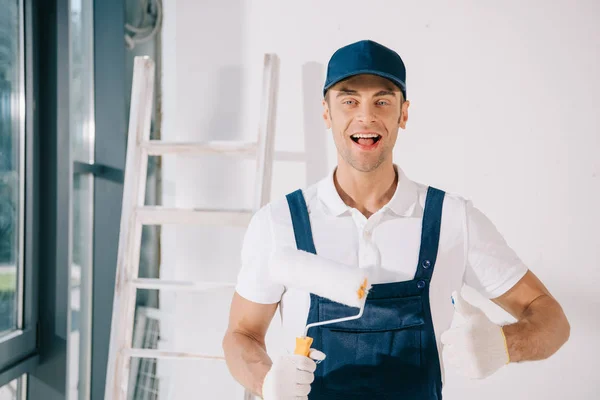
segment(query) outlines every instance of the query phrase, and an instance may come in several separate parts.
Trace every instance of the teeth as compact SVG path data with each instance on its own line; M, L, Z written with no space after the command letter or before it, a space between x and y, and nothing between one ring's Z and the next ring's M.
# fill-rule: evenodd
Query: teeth
M375 138L379 137L379 135L373 134L355 134L351 136L354 138Z

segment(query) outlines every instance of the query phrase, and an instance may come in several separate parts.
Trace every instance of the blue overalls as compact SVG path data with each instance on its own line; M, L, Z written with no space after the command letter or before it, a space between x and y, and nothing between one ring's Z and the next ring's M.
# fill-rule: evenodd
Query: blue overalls
M310 400L372 400L434 400L442 399L442 387L440 365L430 308L429 288L437 257L444 191L429 187L427 195L422 224L421 244L417 271L413 280L373 285L367 297L364 313L360 319L310 328L308 335L314 339L313 347L324 352L327 356L315 372L315 380L311 386ZM316 254L307 207L301 189L286 195L291 214L296 243L298 249ZM358 310L312 294L307 323L356 315Z

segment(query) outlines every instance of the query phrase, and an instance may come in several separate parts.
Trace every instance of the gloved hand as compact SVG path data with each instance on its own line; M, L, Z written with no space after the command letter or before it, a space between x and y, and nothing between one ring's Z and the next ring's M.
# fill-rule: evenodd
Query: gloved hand
M275 361L265 377L262 389L262 398L265 400L308 400L308 395L311 389L311 384L314 379L314 372L316 368L316 361L321 361L325 358L325 354L315 349L311 349L308 357L297 355L288 355L282 356Z
M456 312L458 313L457 325L442 334L441 340L444 345L444 358L457 369L460 374L472 379L482 379L492 374L502 367L510 362L506 341L502 327L494 323L478 308L466 302L456 290L452 295Z

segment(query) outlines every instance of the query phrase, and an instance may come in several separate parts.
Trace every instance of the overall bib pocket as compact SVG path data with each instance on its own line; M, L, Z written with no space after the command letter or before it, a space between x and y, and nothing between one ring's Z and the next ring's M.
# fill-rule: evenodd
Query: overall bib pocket
M371 394L388 392L392 386L401 391L403 386L410 386L415 382L408 377L420 375L421 363L421 334L424 323L422 308L422 301L420 295L402 298L392 298L368 300L363 315L360 319L324 326L321 330L322 347L337 356L328 358L318 367L322 369L322 389L329 391L350 391L354 393L367 393ZM320 320L326 320L356 314L356 308L340 308L341 305L323 300L319 305Z

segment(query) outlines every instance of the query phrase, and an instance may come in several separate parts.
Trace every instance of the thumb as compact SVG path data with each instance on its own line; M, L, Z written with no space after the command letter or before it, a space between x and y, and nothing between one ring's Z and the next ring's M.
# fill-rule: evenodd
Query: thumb
M318 362L323 361L326 357L326 355L322 352L318 350L314 349L310 349L309 355L309 359L310 358Z
M460 292L454 291L452 294L452 298L455 309L457 313L464 317L470 317L480 315L482 314L482 311L478 308L472 305L465 300L463 298Z

